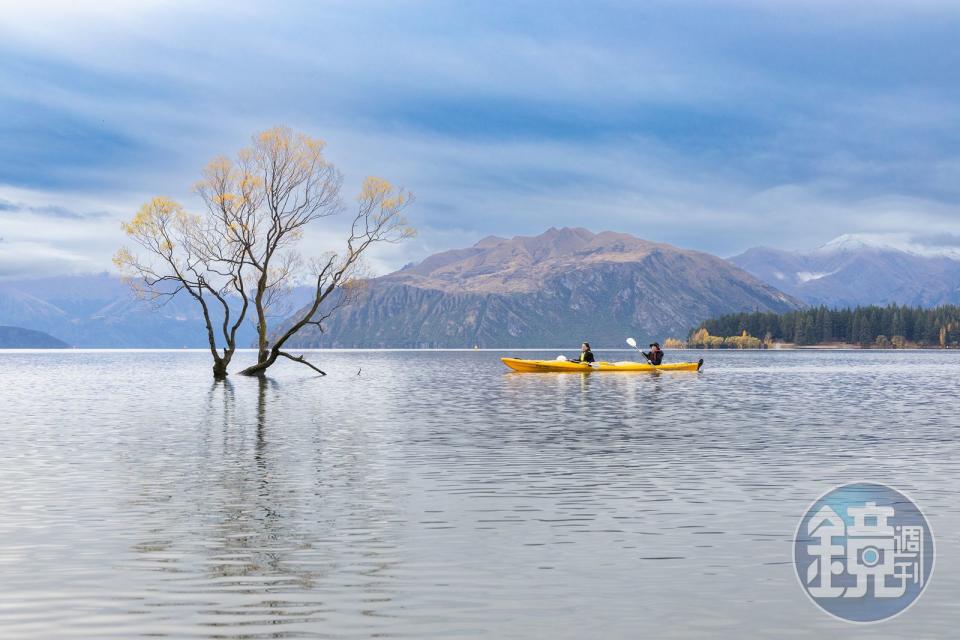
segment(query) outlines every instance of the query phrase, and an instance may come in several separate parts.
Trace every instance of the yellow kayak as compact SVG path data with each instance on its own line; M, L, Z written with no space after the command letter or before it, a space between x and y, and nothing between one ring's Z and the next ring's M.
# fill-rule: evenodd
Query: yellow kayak
M502 357L501 361L512 370L519 372L591 372L595 371L606 372L643 372L676 371L699 371L703 364L703 359L696 362L673 363L657 365L633 361L608 362L604 361L597 362L592 365L575 361L553 360L532 360Z

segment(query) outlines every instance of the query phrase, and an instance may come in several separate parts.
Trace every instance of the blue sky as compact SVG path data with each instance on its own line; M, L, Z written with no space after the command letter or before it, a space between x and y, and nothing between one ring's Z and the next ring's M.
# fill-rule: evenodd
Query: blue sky
M122 240L117 223L155 193L195 204L190 188L207 159L242 147L253 132L281 122L327 140L329 156L343 171L351 190L369 173L403 184L418 196L409 217L421 233L416 240L378 252L374 265L379 271L490 235L536 234L553 225L610 229L727 256L759 244L792 249L811 248L847 232L953 239L960 224L960 2L555 2L160 2L40 2L5 6L0 34L0 277L103 269ZM336 229L307 238L316 249L332 246Z

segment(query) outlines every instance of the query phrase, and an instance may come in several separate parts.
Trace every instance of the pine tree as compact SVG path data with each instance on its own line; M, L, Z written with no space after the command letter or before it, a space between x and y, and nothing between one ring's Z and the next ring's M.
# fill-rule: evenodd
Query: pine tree
M960 307L951 305L929 309L894 305L883 307L871 306L848 309L830 309L824 306L793 311L782 314L755 311L724 315L704 322L697 328L706 331L697 338L704 338L712 347L724 343L723 335L732 338L730 346L743 344L745 331L748 337L764 336L766 341L792 341L797 344L804 345L835 341L841 341L866 345L873 344L882 336L891 344L905 346L910 343L928 346L947 346L960 345ZM691 331L691 343L695 339Z

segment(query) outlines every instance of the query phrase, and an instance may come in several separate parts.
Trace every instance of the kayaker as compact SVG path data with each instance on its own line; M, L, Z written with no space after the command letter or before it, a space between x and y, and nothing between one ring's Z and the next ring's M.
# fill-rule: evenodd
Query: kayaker
M661 365L663 357L663 352L660 347L659 343L650 343L650 352L642 352L651 364L656 365Z
M588 342L584 342L581 346L581 350L579 356L575 360L575 361L587 363L591 363L595 362L595 359Z

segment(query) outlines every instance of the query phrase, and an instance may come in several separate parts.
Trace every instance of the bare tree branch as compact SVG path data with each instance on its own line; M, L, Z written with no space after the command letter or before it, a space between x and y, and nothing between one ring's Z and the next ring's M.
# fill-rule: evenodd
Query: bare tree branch
M309 362L305 360L303 356L294 356L286 352L282 351L277 352L278 355L300 363L305 365L317 372L321 375L326 376L327 374L323 371Z

